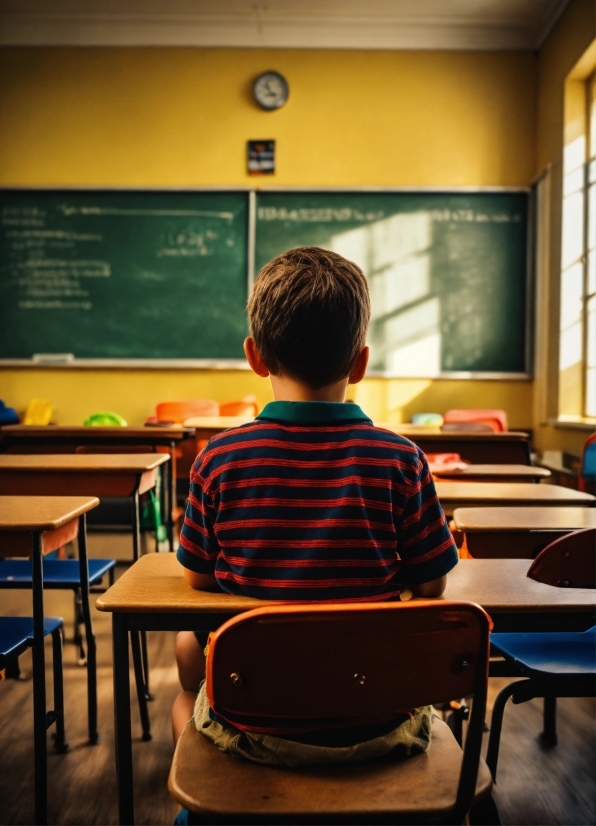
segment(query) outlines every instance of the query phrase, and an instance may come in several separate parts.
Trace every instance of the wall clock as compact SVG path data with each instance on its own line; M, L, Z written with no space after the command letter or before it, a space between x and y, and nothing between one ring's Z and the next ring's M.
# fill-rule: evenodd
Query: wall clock
M256 101L263 109L271 111L282 107L287 101L289 94L289 87L285 78L277 72L273 71L267 71L258 76L253 85L253 94Z

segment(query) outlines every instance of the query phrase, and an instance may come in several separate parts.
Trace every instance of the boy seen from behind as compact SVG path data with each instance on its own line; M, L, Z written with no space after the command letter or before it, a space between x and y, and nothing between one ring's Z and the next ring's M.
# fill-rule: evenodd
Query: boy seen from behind
M297 248L281 255L262 268L247 305L252 335L245 340L245 354L254 373L271 381L274 398L252 422L216 435L197 458L192 469L189 501L177 555L190 587L266 599L298 601L361 602L399 600L403 588L425 598L442 595L448 572L457 564L457 554L423 452L405 438L375 426L358 405L345 402L347 387L364 379L369 355L366 338L371 311L367 282L358 266L335 253L317 248ZM404 755L424 751L430 739L430 709L409 709L391 720L333 720L327 726L294 719L226 719L209 707L203 683L205 674L204 637L183 631L177 638L176 652L182 688L173 708L174 738L179 736L193 712L197 727L223 750L260 762L285 765L362 759L400 748Z

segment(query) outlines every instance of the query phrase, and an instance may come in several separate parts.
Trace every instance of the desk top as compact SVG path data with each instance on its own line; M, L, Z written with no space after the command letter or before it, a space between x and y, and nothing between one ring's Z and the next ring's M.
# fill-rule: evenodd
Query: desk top
M68 426L54 425L42 426L20 425L6 425L0 429L0 439L5 438L12 441L31 440L79 440L83 444L93 441L132 441L165 445L173 441L180 441L193 433L180 425L138 427L128 426L123 427L113 426Z
M596 591L588 589L558 589L526 578L529 561L522 559L463 559L448 576L448 583L444 598L450 600L463 600L477 602L490 613L545 613L593 611L596 603ZM252 598L233 596L220 592L195 591L185 581L182 568L173 554L161 554L144 555L112 586L96 601L97 608L105 612L168 614L192 613L203 614L235 614L265 605L285 604L281 601L263 601Z
M501 477L525 477L529 480L547 478L551 476L551 471L545 468L518 464L470 464L463 467L448 467L442 468L440 464L433 464L432 471L434 476L438 477L458 479L474 479L478 477L494 477L496 482Z
M558 504L569 505L596 505L596 496L564 487L555 485L540 485L531 483L489 482L479 482L472 484L468 482L439 482L435 485L440 502L464 504L507 504L514 505L519 504L554 505Z
M189 418L184 421L184 427L197 429L218 430L223 430L239 426L246 423L254 420L254 416L248 416L244 417L240 416L236 417L230 416L206 417L195 416Z
M497 432L471 431L442 431L436 428L424 427L417 425L412 425L381 422L375 422L376 426L410 438L415 442L415 437L426 437L435 440L448 442L457 441L504 442L528 442L530 437L528 433L516 431Z
M596 512L593 508L577 507L558 507L509 507L459 508L454 511L453 518L457 529L463 532L567 531L596 527Z
M21 531L42 531L53 530L62 526L99 505L99 498L91 496L0 496L0 530Z
M168 454L156 453L147 454L27 454L0 454L0 471L23 472L56 472L73 473L78 472L107 474L130 473L142 473L153 470L171 459Z

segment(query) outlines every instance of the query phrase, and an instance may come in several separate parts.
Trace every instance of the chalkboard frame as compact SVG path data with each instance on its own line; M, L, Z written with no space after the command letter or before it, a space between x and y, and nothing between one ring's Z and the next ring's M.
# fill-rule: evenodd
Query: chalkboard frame
M354 194L376 193L383 194L499 194L514 193L528 195L528 214L526 238L526 331L524 360L525 368L523 372L442 371L434 375L407 376L391 371L369 370L366 377L417 380L503 380L526 381L533 379L534 299L535 280L533 247L535 232L531 186L394 187L296 187L276 186L258 187L236 186L203 187L67 186L1 186L0 191L19 191L128 192L162 192L207 193L231 192L246 193L248 198L247 257L247 287L249 294L255 279L257 195L261 193L331 193ZM102 358L75 358L67 354L39 354L29 359L0 359L0 368L39 369L76 369L211 370L251 370L244 359L236 359Z

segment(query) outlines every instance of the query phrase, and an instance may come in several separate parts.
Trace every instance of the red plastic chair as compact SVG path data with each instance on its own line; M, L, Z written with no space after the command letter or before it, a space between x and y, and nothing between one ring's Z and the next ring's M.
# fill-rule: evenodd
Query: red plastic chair
M471 805L488 795L492 786L488 770L480 756L487 692L489 616L478 606L470 603L425 601L368 605L322 605L267 607L247 612L226 622L210 638L207 660L207 692L211 706L223 713L327 720L334 717L345 719L398 714L401 709L450 701L454 697L475 695L463 753L446 723L433 719L432 745L425 753L402 760L388 758L360 763L275 770L222 753L197 730L192 719L178 741L169 780L169 791L182 805L210 822L294 822L322 823L355 821L463 823Z
M171 401L159 403L156 407L156 418L158 422L172 422L177 424L181 424L188 418L192 416L220 416L220 410L218 402L210 399L191 399L180 401Z
M220 403L219 410L219 416L256 416L258 412L257 400L255 396L249 395L240 400Z
M505 411L497 409L450 409L444 415L444 424L481 424L486 426L495 432L504 432L508 430L507 416Z

